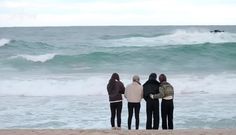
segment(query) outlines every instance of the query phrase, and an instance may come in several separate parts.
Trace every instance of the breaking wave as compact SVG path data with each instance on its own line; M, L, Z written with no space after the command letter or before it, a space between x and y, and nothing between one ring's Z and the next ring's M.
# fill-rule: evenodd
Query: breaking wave
M3 38L1 39L0 40L0 47L7 45L9 42L10 44L10 41L12 40Z
M21 55L10 57L14 59L17 58L22 58L29 61L36 62L42 62L43 63L52 59L57 55L55 54L46 54L42 55Z
M236 41L236 34L234 33L225 32L217 33L212 33L208 31L204 30L177 30L173 32L168 34L164 34L148 36L144 35L139 35L129 36L131 35L106 36L107 37L102 39L109 41L107 42L112 42L116 41L116 43L112 45L116 47L121 46L160 46L179 45L192 45L210 43L216 43L214 44L221 43L235 43Z

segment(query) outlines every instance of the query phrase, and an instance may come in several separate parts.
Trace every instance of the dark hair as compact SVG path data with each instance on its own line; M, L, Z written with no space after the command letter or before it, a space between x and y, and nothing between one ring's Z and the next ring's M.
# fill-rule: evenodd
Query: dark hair
M118 73L113 73L110 79L111 80L116 80L120 81Z
M164 74L160 74L159 79L160 82L167 81L166 75Z
M151 73L149 76L149 80L156 80L157 78L157 77L156 73Z
M120 79L118 73L113 73L109 81L108 86L113 89L115 86L116 80L120 81Z

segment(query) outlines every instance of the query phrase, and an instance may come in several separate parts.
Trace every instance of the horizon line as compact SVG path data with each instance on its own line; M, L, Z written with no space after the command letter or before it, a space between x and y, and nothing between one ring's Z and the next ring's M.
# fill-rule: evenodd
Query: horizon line
M209 24L190 24L186 25L182 24L178 24L174 25L175 24L172 24L168 25L52 25L38 26L0 26L0 28L27 28L31 27L30 28L34 27L32 28L53 27L168 27L181 26L179 27L184 26L236 26L234 23L234 25L232 24L228 25L230 24L211 24L213 25Z

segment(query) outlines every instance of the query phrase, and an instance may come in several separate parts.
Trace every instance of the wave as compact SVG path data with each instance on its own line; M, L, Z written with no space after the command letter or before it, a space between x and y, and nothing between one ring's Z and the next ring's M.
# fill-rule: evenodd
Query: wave
M30 78L12 79L7 80L1 79L0 84L0 96L10 95L27 96L72 96L95 95L107 95L106 86L108 81L110 77L110 74L106 74L100 75L95 74L91 75L91 74L85 74L77 75L80 77L65 77L61 76L61 78ZM190 95L203 94L236 94L235 88L236 88L234 84L236 80L236 74L214 74L202 76L192 75L169 75L167 74L169 82L174 86L176 94L186 95L186 94ZM127 74L121 74L121 79L125 86L131 82L131 76L133 75ZM142 85L148 77L148 74L140 75ZM222 80L218 78L224 78L224 83L222 83Z
M6 51L7 50L8 50L15 53L20 52L25 52L23 51L29 52L30 50L30 52L34 51L36 52L44 50L52 49L56 48L55 47L46 43L42 42L32 42L21 40L15 40L5 39L1 39L0 42L0 48L1 46L0 50Z
M174 72L178 71L179 72L204 72L212 71L210 72L227 71L235 71L236 64L235 60L236 56L235 48L236 50L236 43L211 44L205 44L199 45L171 47L164 48L156 47L128 47L124 48L122 47L110 49L105 48L101 51L96 50L95 52L86 53L82 54L58 53L50 53L35 55L23 54L9 57L9 59L4 59L6 67L8 64L12 67L16 68L20 65L26 69L34 67L38 67L38 63L48 68L56 66L59 69L67 70L72 71L73 69L79 72L87 71L92 72L92 71L101 72L107 71L116 70L120 70L128 72L154 70ZM119 69L117 67L119 64ZM37 66L35 64L36 62Z
M10 41L12 40L3 38L1 39L0 40L0 47L7 45L9 42L10 44Z
M15 59L21 59L26 60L32 62L39 62L43 63L51 61L54 63L66 62L72 63L83 62L87 61L89 64L89 62L100 61L100 62L104 59L112 59L114 58L116 54L109 53L105 52L91 52L93 53L83 54L72 55L70 54L59 54L53 53L38 55L31 55L25 54L14 56L9 57L10 60Z
M150 38L157 37L162 35L166 35L164 34L155 34L151 35L137 34L126 34L122 35L105 35L100 37L100 39L107 40L123 39L134 38L141 38L139 37L143 38L141 37L146 38Z
M169 34L162 34L154 36L147 37L143 36L129 36L125 37L125 36L120 38L118 37L114 38L110 38L110 41L107 42L114 42L115 39L115 43L111 43L112 47L127 46L157 46L176 45L192 45L210 43L235 43L236 41L236 33L223 32L221 33L212 33L206 30L177 30Z
M12 56L11 59L21 58L29 61L36 62L42 62L43 63L52 59L57 55L55 54L51 54L37 55L25 55L27 54L24 55Z

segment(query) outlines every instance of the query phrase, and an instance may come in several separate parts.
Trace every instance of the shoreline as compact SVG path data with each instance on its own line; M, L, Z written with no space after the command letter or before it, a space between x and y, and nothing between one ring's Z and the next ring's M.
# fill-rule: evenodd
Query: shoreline
M126 130L128 129L120 130L116 130L100 129L102 130L96 129L90 129L86 130L82 129L0 129L0 135L79 135L77 134L82 135L152 135L156 134L161 135L235 135L236 133L236 129L185 129L167 130Z

